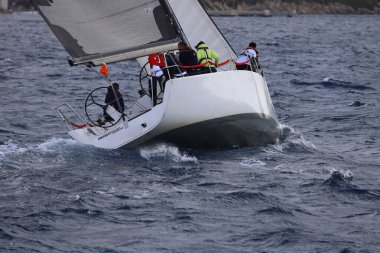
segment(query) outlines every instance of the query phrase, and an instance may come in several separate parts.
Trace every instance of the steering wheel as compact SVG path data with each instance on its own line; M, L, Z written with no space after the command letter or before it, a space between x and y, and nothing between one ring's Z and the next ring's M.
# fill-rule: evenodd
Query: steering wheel
M86 116L91 123L97 126L104 128L112 127L118 123L122 117L121 113L118 119L112 119L106 112L107 106L110 105L103 102L108 88L106 87L99 87L90 92L86 99L85 104L85 112Z
M143 80L149 80L150 76L151 78L151 73L148 73L147 69L146 71L146 68L149 62L147 62L141 69L140 71L139 78L140 85L141 89L144 93L146 95L150 97L151 97L151 93L149 91L149 86L147 87L143 87L147 85L142 83L144 82L142 81L147 82Z
M149 62L148 62L141 68L140 72L139 79L141 89L145 95L146 95L151 98L152 96L151 85L151 80L152 74L147 72L146 68ZM160 88L160 92L155 96L158 97L163 91L162 85L160 82L161 79L158 79L157 77L157 84L158 84ZM147 82L143 80L149 79L148 82ZM162 71L164 71L163 69Z

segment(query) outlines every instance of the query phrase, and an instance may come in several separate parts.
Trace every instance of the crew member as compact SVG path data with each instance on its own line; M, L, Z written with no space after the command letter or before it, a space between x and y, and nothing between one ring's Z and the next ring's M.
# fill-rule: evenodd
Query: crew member
M117 111L121 114L123 115L124 109L124 104L123 97L119 90L119 84L115 82L111 85L107 87L107 91L106 96L104 101L106 105L103 108L103 117L102 117L97 120L98 126L102 126L107 122L112 122L115 120L112 116L107 113L107 106L111 106Z
M115 82L111 85L113 86L108 86L107 91L107 93L105 99L105 103L108 105L110 105L121 114L124 112L124 104L123 97L119 90L119 84Z
M178 55L179 60L182 66L194 66L199 65L199 64L196 52L189 47L185 42L179 42L178 45L179 54ZM201 72L201 69L199 68L186 68L185 70L187 71L188 75L193 75Z
M205 64L205 65L202 69L203 71L201 72L206 73L217 72L216 68L214 68L218 65L219 59L219 54L217 53L213 50L209 49L207 45L202 41L200 41L197 45L196 47L197 51L197 57L200 64ZM215 63L214 64L214 65L210 63L211 62Z
M256 50L256 43L252 42L250 42L248 47L243 50L235 62L236 64L236 68L239 70L249 70L256 71L257 69L257 61L258 55Z

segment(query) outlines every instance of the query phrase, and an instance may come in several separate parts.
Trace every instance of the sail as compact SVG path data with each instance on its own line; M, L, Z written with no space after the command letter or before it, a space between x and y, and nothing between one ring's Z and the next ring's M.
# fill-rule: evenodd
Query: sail
M217 52L220 56L220 60L222 61L226 59L236 58L236 54L204 9L198 0L167 0L172 12L182 31L184 39L194 48L200 41L204 41L208 46L211 49Z
M98 65L103 62L108 63L144 56L153 53L175 49L180 38L176 27L168 14L163 1L155 0L32 0L32 1L51 29L55 34L71 57L70 63L75 65L80 64L89 64Z

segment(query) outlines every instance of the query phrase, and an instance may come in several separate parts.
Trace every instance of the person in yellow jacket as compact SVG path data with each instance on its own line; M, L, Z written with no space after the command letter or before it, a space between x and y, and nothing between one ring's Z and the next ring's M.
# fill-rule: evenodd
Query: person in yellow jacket
M217 72L216 68L214 68L218 65L219 59L219 54L217 53L213 50L209 49L207 45L202 41L200 41L197 45L196 47L197 51L197 57L200 64L202 64L206 63L204 67L202 68L202 72L205 73ZM210 62L214 62L215 66L209 63Z

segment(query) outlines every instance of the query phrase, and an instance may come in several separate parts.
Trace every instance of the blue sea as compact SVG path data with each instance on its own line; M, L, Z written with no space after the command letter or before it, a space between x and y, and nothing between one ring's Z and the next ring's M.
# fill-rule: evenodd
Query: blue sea
M380 15L306 15L262 17L214 17L215 21L235 50L239 51L250 41L256 41L273 102L284 132L280 143L261 147L202 150L181 148L163 143L131 149L105 150L79 144L67 135L65 126L54 108L64 103L82 107L87 94L92 90L105 84L95 74L82 67L68 67L66 52L39 15L35 13L14 13L0 16L0 252L248 252L302 252L373 253L380 252L380 105ZM125 99L129 103L137 97L139 68L134 61L109 65L111 75L127 92Z

